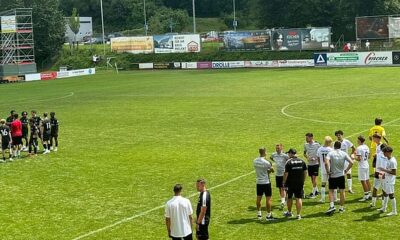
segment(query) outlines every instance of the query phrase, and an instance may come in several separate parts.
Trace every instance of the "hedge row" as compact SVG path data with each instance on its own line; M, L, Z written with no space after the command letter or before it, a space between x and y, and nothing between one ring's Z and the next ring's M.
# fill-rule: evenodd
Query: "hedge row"
M160 54L139 54L117 53L107 52L107 57L114 57L119 67L125 70L135 69L135 65L137 68L137 63L155 63L178 62L188 62L211 61L233 61L240 60L244 61L249 60L279 60L302 59L313 59L313 51L293 52L233 52L217 51L219 52L197 53L182 53ZM92 58L93 54L104 55L100 48L92 49L82 48L72 52L68 49L63 49L57 62L54 66L55 70L61 66L69 66L75 69L93 67ZM101 67L106 67L106 61L103 56L102 59L98 66Z

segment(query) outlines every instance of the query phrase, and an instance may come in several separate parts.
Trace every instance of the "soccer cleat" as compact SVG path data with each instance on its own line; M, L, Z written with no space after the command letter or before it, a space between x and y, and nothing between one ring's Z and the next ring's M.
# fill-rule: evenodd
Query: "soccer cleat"
M282 210L284 209L285 203L286 202L281 202L279 209Z
M319 192L317 190L315 193L315 196L318 196L319 194Z
M371 202L370 205L370 207L375 207L376 206L375 203Z
M6 161L1 159L0 162L1 163L5 163Z
M354 191L351 189L350 189L347 191L351 194L354 194Z
M386 215L387 216L393 216L397 215L397 212L391 212Z
M385 213L386 211L386 209L384 208L380 208L376 210L379 211L381 213Z
M328 215L333 214L336 210L336 208L334 207L330 207L325 213Z
M53 151L56 152L58 151L58 148L56 146Z
M344 213L345 212L344 208L339 208L339 213Z
M325 203L325 199L320 199L319 202L321 203Z
M52 145L50 148L50 150L54 150Z
M262 220L262 215L258 214L257 216L258 220Z
M43 154L47 154L51 152L50 151L46 149L43 153Z
M293 216L291 212L290 212L287 211L282 214L286 217L292 217Z
M9 160L11 163L13 160L13 158L10 157Z
M301 220L302 219L301 215L297 215L296 218L297 220Z
M266 217L266 221L273 221L277 219L273 217L272 214L271 215Z

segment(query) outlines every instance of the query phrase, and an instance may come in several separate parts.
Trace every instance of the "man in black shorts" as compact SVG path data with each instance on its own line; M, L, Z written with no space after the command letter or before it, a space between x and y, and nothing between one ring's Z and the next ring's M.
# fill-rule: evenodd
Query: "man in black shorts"
M283 214L287 217L293 217L291 212L292 208L292 201L293 195L296 199L297 220L301 220L302 198L304 193L303 189L305 180L307 175L307 166L305 162L301 159L296 156L297 151L292 148L287 152L289 159L286 164L285 168L284 179L284 184L287 188L288 197L287 204L288 211Z
M196 222L196 235L198 240L208 240L209 238L208 225L209 227L211 212L211 199L209 191L207 191L206 187L206 183L205 179L201 178L197 180L196 187L198 192L200 192L196 212L197 217Z
M25 140L25 146L23 143L22 151L27 151L28 149L28 138L29 120L27 114L29 114L25 111L23 111L21 115L23 116L20 119L20 120L22 124L22 139Z
M58 149L58 135L59 123L56 117L55 116L55 112L51 112L50 115L51 132L50 141L51 150L55 151L55 153ZM53 146L53 141L54 139L55 146Z
M51 128L51 124L49 119L48 118L48 114L46 111L43 115L44 118L42 122L41 131L44 150L43 154L47 154L50 153L50 142Z
M8 148L9 150L9 159L10 161L14 160L12 158L11 139L11 132L9 126L6 125L6 121L5 119L1 119L0 122L1 124L0 129L2 148L2 154L3 160L1 160L1 162L5 162L5 152Z

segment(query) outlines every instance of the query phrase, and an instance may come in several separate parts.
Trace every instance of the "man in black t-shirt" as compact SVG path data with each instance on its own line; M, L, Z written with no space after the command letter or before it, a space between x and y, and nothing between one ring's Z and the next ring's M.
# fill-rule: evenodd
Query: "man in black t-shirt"
M10 127L11 123L12 123L14 119L13 115L14 117L15 110L11 110L10 112L10 116L8 117L7 117L6 121L6 125Z
M210 193L207 191L206 186L206 181L202 178L197 180L196 187L197 189L200 193L197 206L196 213L197 217L196 224L196 235L198 240L208 240L209 238L208 228L210 220L211 206L211 200Z
M20 119L20 120L22 124L22 139L26 140L25 141L25 146L23 146L22 151L27 151L28 149L28 138L29 120L27 114L29 114L25 111L23 111L21 115L23 116Z
M295 149L291 148L287 153L289 158L285 166L284 181L284 185L289 189L287 190L288 198L287 205L288 211L283 214L287 217L292 217L291 209L292 211L293 194L296 200L297 219L301 219L302 200L304 183L307 175L307 166L305 162L301 159L297 158L296 153L297 153Z
M1 139L2 147L2 155L3 159L2 162L5 162L5 152L8 148L9 150L9 160L12 161L11 139L11 132L9 126L6 125L6 121L5 119L1 119L0 122L1 123L0 128Z
M59 123L56 117L55 116L55 112L51 112L50 115L51 133L50 140L50 144L51 148L53 151L57 151L58 147L58 135ZM53 140L54 138L55 145L53 148Z
M42 124L40 130L41 135L44 148L44 150L43 154L47 154L50 153L50 142L51 128L51 124L49 119L48 118L48 114L46 111L43 115L44 119L42 120Z

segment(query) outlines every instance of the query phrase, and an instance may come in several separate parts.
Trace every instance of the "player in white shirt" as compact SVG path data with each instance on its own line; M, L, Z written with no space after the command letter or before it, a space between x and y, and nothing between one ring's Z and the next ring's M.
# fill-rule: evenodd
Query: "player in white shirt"
M283 145L279 143L280 144L276 144L275 149L276 147L276 152L272 153L270 160L274 161L276 164L276 170L275 174L276 182L276 187L279 188L280 195L281 199L281 204L280 208L282 209L285 205L286 201L285 202L286 193L285 189L283 185L283 178L285 170L285 166L288 159L289 159L288 155L283 152Z
M317 154L318 149L321 145L317 142L313 140L313 134L308 132L305 136L306 143L304 145L304 157L307 158L308 162L308 174L311 179L312 185L312 192L307 196L314 199L318 194L317 179L319 171L319 160Z
M359 201L365 201L369 199L370 197L370 190L371 186L369 180L369 165L368 161L370 152L368 147L365 143L365 139L363 136L359 136L357 139L358 146L356 150L356 157L355 159L359 162L358 173L358 177L360 181L363 188L364 193L364 197Z
M387 164L385 168L379 167L378 170L384 173L385 177L383 187L384 202L383 206L380 210L381 212L385 212L387 207L387 205L389 198L390 198L392 205L392 211L386 215L389 216L397 215L397 213L396 200L394 194L394 189L397 171L397 163L396 159L392 156L393 149L389 146L385 148L384 147L383 152L384 154L387 159Z
M339 130L335 132L335 136L336 136L338 141L341 142L341 150L349 154L352 159L353 161L355 157L355 152L356 150L352 142L347 139L343 138L344 134L342 130ZM351 168L347 173L347 178L348 192L350 193L354 193L352 189L352 173ZM347 168L348 164L348 162L346 162L345 165L345 169ZM348 150L352 149L351 150L351 151Z
M192 240L192 216L193 212L191 204L189 200L181 196L182 187L179 183L174 186L174 191L175 195L172 199L168 201L165 207L165 220L169 237L173 239L177 239Z
M320 202L325 202L326 188L325 188L328 181L328 175L326 171L325 164L325 159L329 152L331 152L333 150L332 145L332 139L330 136L326 136L324 139L324 145L318 149L317 154L318 157L320 162L319 162L321 173L321 197Z
M376 206L377 194L378 190L382 188L382 176L383 178L382 172L379 171L378 168L385 168L387 159L384 155L382 151L386 146L387 148L387 144L383 143L380 142L381 138L379 134L375 134L373 135L373 139L377 144L376 151L376 155L375 159L376 159L375 165L374 182L372 193L372 200L370 205L371 207L375 207Z
M272 207L272 199L271 201L272 194L272 190L270 181L269 174L274 172L274 170L271 163L265 159L266 155L266 147L260 147L259 152L260 156L253 161L253 165L256 173L256 192L257 196L256 200L257 214L258 219L260 220L262 219L261 210L261 199L264 194L266 198L266 206L267 212L266 221L275 220L272 215L271 211Z

